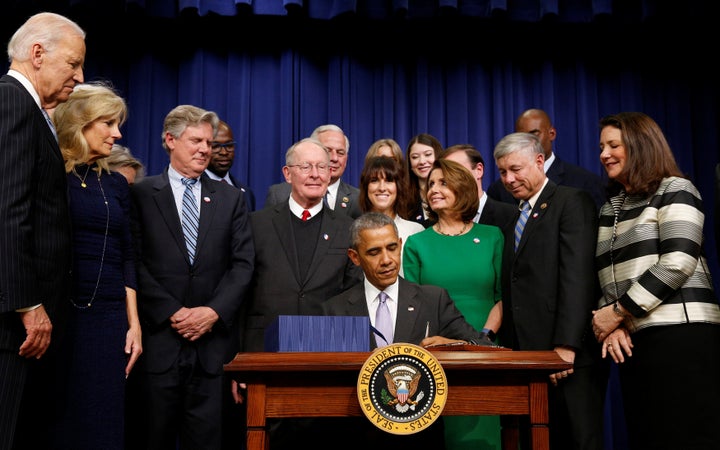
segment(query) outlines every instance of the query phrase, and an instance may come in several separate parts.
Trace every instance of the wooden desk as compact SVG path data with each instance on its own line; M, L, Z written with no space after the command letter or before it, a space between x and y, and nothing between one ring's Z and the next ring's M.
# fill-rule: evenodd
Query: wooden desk
M371 352L317 353L313 352L281 353L239 353L224 369L229 372L239 372L242 380L247 383L247 450L266 450L269 444L266 428L266 418L362 416L356 390L359 371ZM529 415L532 448L536 450L549 450L548 374L570 368L571 364L564 362L554 351L435 351L435 355L443 367L448 381L448 396L442 415ZM518 430L516 426L502 431L503 449L517 448Z

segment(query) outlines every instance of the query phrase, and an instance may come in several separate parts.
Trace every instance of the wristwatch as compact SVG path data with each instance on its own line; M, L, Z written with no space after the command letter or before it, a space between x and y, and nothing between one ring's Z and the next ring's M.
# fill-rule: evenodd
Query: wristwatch
M627 314L622 311L619 307L619 302L615 302L613 305L612 311L618 316L624 319L625 317L626 319Z

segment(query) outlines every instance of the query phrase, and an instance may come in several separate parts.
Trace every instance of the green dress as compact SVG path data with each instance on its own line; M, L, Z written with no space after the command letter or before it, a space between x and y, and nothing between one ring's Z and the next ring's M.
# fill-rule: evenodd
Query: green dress
M407 280L421 284L437 285L446 289L468 322L479 330L483 328L490 310L501 297L501 263L504 239L500 228L490 225L474 224L469 232L460 236L447 236L439 234L431 227L421 232L409 236L403 250L403 260L404 276ZM500 416L444 416L446 450L457 450L472 449L476 450L501 449ZM453 395L451 385L448 394Z

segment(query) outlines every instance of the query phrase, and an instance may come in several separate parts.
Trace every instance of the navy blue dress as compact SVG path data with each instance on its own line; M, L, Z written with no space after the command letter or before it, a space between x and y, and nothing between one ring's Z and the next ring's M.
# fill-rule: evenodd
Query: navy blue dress
M123 174L103 172L99 179L94 166L78 165L68 176L69 199L73 233L73 283L70 312L61 346L57 396L58 406L54 431L54 446L59 449L124 449L125 367L129 357L123 352L128 325L125 286L136 288L135 268L129 222L129 187ZM87 186L82 187L81 178Z

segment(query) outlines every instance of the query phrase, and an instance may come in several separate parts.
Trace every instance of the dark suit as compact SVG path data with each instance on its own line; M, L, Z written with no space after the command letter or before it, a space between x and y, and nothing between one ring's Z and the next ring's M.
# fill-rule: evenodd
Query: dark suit
M503 322L500 331L501 344L517 350L551 350L558 346L570 346L576 350L574 369L575 373L560 381L557 387L550 386L551 416L551 448L556 449L602 449L602 418L608 365L600 361L600 350L590 328L591 314L600 295L599 286L594 260L597 231L597 216L592 199L585 191L557 185L550 180L541 193L528 218L517 252L514 251L514 221L504 230L505 240L502 277L503 307ZM574 427L579 441L561 445L558 436L571 437Z
M489 195L485 194L487 198L480 217L478 223L497 226L502 229L510 223L515 221L518 210L516 206L508 203L493 199Z
M398 303L393 342L419 344L425 336L426 324L430 323L431 334L453 339L470 340L480 340L479 332L468 323L444 288L430 285L420 285L398 277ZM365 418L336 421L333 427L340 436L354 435L348 448L355 449L382 448L404 448L441 450L445 447L443 420L438 420L427 429L417 434L396 436L389 434L378 429ZM322 305L324 315L365 316L369 315L363 282L330 299ZM376 349L375 334L371 333L371 342Z
M251 299L245 312L245 329L243 347L245 351L264 351L264 330L279 315L322 315L322 302L361 281L362 271L352 263L347 254L350 238L349 231L352 221L348 216L336 214L333 210L324 209L317 219L321 220L320 233L311 264L307 269L307 277L301 279L291 221L293 217L287 199L282 203L251 213L251 220L256 256Z
M359 202L359 189L340 180L340 183L338 187L334 210L338 215L347 215L354 219L360 216L362 213ZM268 208L282 202L286 202L290 196L291 190L291 184L286 182L282 182L270 186L266 196L264 208Z
M436 286L415 284L399 277L399 295L396 321L393 341L419 345L425 336L426 325L429 321L432 335L438 335L452 339L469 340L479 340L480 336L478 331L467 322L462 314L457 308L445 289ZM322 308L324 315L358 316L369 316L365 294L364 283L359 283L353 287L323 303ZM371 332L371 341L375 349L375 334Z
M240 191L228 185L211 180L204 173L201 177L201 195L199 232L194 263L190 265L179 216L167 171L160 175L145 178L132 187L133 209L133 230L138 250L138 303L143 329L144 351L138 367L155 385L153 391L160 391L157 375L172 369L169 376L177 373L178 365L190 364L194 373L202 373L201 379L219 380L223 372L223 364L231 359L237 351L233 331L238 312L252 278L254 253L247 208ZM208 393L210 408L188 406L190 413L182 413L183 405L172 403L179 399L171 395L163 397L163 403L157 403L159 395L153 395L146 406L154 448L165 448L175 436L163 435L162 428L169 433L180 432L180 426L202 432L195 436L212 448L220 439L219 432L221 396L220 384L217 380L218 389ZM191 307L208 306L220 316L213 329L193 343L183 338L171 327L169 318L182 307ZM169 389L189 395L181 380L180 387L168 381ZM200 417L198 422L180 418L190 414ZM216 421L207 427L206 421Z
M559 186L568 186L578 188L587 191L591 196L596 205L597 211L606 202L605 185L606 184L600 176L584 168L564 161L559 158L557 154L554 154L555 159L546 174L549 179ZM499 178L491 184L487 190L487 194L492 198L501 201L517 205L518 201L507 191Z
M26 396L35 394L42 399L42 408L28 399L23 401L33 415L30 426L42 431L46 428L39 414L51 409L48 403L53 395L44 395L38 389L50 386L49 379L52 375L44 372L52 358L54 348L62 328L63 316L69 305L66 294L70 278L70 225L64 162L57 143L37 103L19 81L8 75L0 77L0 320L0 445L3 449L13 435L22 393L27 381ZM43 304L53 324L52 343L42 360L28 359L17 354L27 335L17 309ZM32 429L18 434L17 438L33 433Z
M240 189L244 194L244 199L248 209L248 211L253 212L256 208L256 202L254 194L250 187L242 183L238 180L232 174L228 174L234 186Z
M350 238L351 217L324 208L313 220L320 220L319 233L311 261L304 271L298 261L298 244L295 238L293 221L298 220L290 210L288 196L275 206L268 206L251 214L251 221L256 252L255 269L250 302L243 306L244 328L242 347L244 351L264 351L264 334L266 327L280 315L322 315L322 304L329 298L358 283L362 276L361 270L353 264L347 254ZM270 421L271 450L297 448L298 442L311 442L318 439L317 424L314 419L284 419ZM319 442L332 442L333 448L337 448L337 442L322 438ZM306 277L301 277L301 272L306 272ZM323 433L328 431L321 425Z

